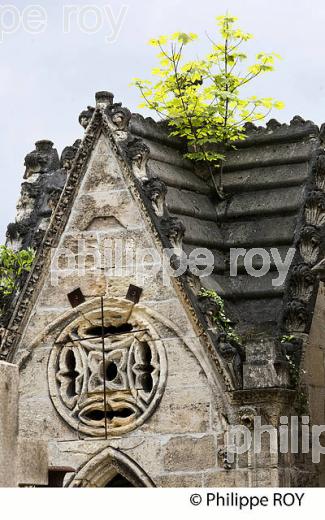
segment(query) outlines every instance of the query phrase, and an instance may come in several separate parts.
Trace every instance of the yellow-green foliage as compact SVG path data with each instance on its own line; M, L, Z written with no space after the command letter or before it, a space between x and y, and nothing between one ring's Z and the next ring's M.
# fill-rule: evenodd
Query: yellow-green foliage
M9 296L17 289L17 285L20 277L23 273L29 271L34 260L35 254L32 249L23 250L16 252L6 246L0 246L0 296Z
M245 137L243 125L248 122L255 122L263 120L273 108L282 109L284 104L269 97L262 98L256 96L242 97L242 88L260 75L274 70L274 62L279 56L273 53L269 54L261 52L257 54L255 63L248 65L248 57L242 50L243 44L252 38L251 34L244 32L236 26L236 18L228 14L216 18L219 38L216 42L209 38L211 46L207 55L200 59L186 61L183 50L198 39L197 34L177 32L169 36L161 36L150 41L150 45L159 49L158 57L159 65L151 71L157 77L157 81L134 79L133 84L139 88L144 101L140 106L155 110L162 118L167 119L172 129L171 134L187 139L189 146L188 158L195 160L221 161L224 157L221 153L214 150L212 145L220 143L229 145L234 141Z

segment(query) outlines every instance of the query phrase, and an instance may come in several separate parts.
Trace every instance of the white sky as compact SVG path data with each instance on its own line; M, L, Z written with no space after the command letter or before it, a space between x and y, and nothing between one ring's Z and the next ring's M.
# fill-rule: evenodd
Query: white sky
M43 6L47 14L47 26L41 34L29 34L21 19L15 33L3 34L0 46L0 93L2 117L2 130L0 140L0 171L1 179L0 202L0 243L3 238L7 224L14 219L16 203L24 170L23 162L26 154L34 149L34 141L51 138L59 152L82 134L77 118L82 109L94 103L94 93L99 90L110 90L115 94L115 98L133 111L138 111L139 95L129 84L133 77L148 78L150 67L155 66L154 51L147 43L149 38L179 30L196 32L202 35L202 49L208 46L204 34L206 29L212 36L214 29L214 17L227 11L239 17L240 27L256 36L249 48L254 53L262 50L278 52L283 58L276 71L260 80L255 88L255 93L283 100L286 104L285 110L272 114L282 122L288 122L296 113L319 124L325 121L325 71L324 48L325 6L324 0L216 0L71 0L35 1L31 4ZM89 26L96 24L95 13L85 6L97 6L97 13L102 12L102 18L97 20L103 28L90 34L83 31L75 15L71 17L69 32L63 33L63 11L66 4L75 5L79 12L79 20ZM112 35L112 25L104 10L104 6L109 6L114 19L121 23L120 31L114 43L107 43L106 36ZM0 10L0 40L2 29L12 23L12 15ZM15 0L14 5L20 14L31 3L23 0Z

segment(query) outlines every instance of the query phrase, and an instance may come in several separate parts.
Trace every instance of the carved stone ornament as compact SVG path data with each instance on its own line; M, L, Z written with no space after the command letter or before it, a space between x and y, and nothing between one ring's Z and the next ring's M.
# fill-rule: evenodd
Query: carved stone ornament
M167 192L167 188L165 183L157 177L154 177L144 182L144 189L149 199L151 200L154 211L157 216L162 217L164 213L165 207L165 199Z
M199 307L201 311L204 315L209 327L213 328L215 327L215 323L213 318L221 311L220 306L213 298L206 296L199 295L197 298L198 300Z
M244 354L243 349L240 345L235 342L228 339L226 333L219 333L218 338L218 351L225 361L227 365L233 381L234 385L238 388L242 388L243 378L242 374L243 370L243 366Z
M321 241L320 232L313 226L305 226L301 231L298 245L300 254L304 261L308 264L315 264L318 258L320 250L320 245Z
M110 127L113 131L126 132L131 118L131 114L130 110L122 106L122 103L113 103L112 105L108 105L105 111L108 118L109 124L110 122Z
M292 269L290 281L290 292L293 299L298 299L307 303L312 295L316 278L307 264L301 264L297 265Z
M95 109L94 107L88 106L87 109L82 111L79 116L79 122L82 127L86 130L91 120L94 113Z
M289 302L286 308L284 316L284 321L286 330L293 333L296 332L305 332L308 320L308 312L305 304L298 300L294 300Z
M61 161L60 159L61 167L67 169L65 170L70 170L72 166L73 162L74 159L77 153L81 143L81 139L79 139L75 141L75 143L71 146L69 146L65 147L61 155Z
M162 218L160 224L163 232L169 239L173 248L174 248L176 252L182 252L182 246L183 238L185 234L185 227L182 221L175 217L165 217L167 218Z
M114 96L114 94L110 92L106 91L98 91L100 92L96 92L95 96L96 102L96 106L99 108L105 108L113 104Z
M35 150L30 153L25 157L25 161L24 163L26 168L24 178L27 179L32 175L36 174L45 173L49 171L56 170L60 167L58 155L56 149L53 148L53 142L48 140L40 140L35 143Z
M148 180L148 177L146 169L147 162L150 154L150 149L142 140L138 138L133 138L127 145L126 154L131 163L132 167L133 173L139 180L144 181Z
M258 411L255 407L251 406L243 406L239 408L238 413L238 418L240 423L245 426L251 429L254 427L254 423L255 417L259 416L258 415Z
M325 191L325 155L323 154L317 158L316 167L316 186L321 190Z
M325 222L325 194L320 190L315 190L310 193L305 208L305 217L307 224L316 226L317 227L321 227Z
M104 380L105 380L107 429L109 435L120 435L138 427L153 413L161 398L166 384L167 366L165 349L153 322L142 307L133 306L132 301L112 299L106 301L104 308L104 333L108 335L104 341L105 369L104 369L101 332L101 308L86 312L72 321L61 333L54 344L49 360L48 373L50 396L57 411L67 423L79 432L91 436L105 436L105 426Z

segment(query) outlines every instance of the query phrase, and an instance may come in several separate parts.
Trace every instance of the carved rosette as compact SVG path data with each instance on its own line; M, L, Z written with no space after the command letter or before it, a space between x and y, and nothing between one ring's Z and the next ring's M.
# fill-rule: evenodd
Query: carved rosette
M161 399L166 384L167 366L165 348L151 319L141 307L132 311L132 303L125 300L111 300L104 308L104 331L106 335L104 350L105 364L103 360L101 329L101 309L89 311L71 322L61 333L54 344L49 360L48 375L50 395L54 406L63 419L78 432L91 436L101 437L105 436L105 408L106 408L107 430L110 436L123 434L141 425L153 412ZM106 396L106 407L104 399L104 383Z

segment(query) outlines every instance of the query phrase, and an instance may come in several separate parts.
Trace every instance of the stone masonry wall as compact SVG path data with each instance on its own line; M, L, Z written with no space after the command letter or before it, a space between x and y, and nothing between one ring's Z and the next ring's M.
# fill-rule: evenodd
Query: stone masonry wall
M202 344L196 337L192 326L172 287L165 287L159 274L151 276L147 274L144 279L141 306L156 313L153 322L164 340L167 358L168 376L160 403L143 425L126 434L106 440L99 440L80 433L63 419L55 409L50 398L48 382L48 363L53 346L63 327L67 325L77 311L72 311L66 294L80 286L86 298L86 305L96 296L104 294L110 298L125 298L129 284L137 282L133 275L117 277L106 277L101 268L93 269L97 249L101 249L105 238L121 240L124 245L128 240L140 247L156 247L122 177L118 163L103 136L98 143L74 206L65 232L61 239L59 248L67 248L77 254L78 239L85 239L86 253L78 253L86 257L86 273L78 278L75 268L67 265L63 254L56 264L61 271L47 275L20 344L15 361L20 363L20 436L26 438L36 438L49 443L49 467L68 467L76 470L94 454L108 446L115 447L128 454L149 476L157 486L202 486L217 470L217 437L222 431L220 416L221 388L217 391L217 382L212 368L204 354Z

